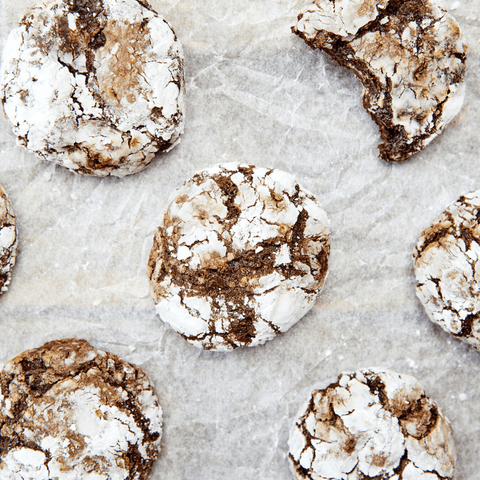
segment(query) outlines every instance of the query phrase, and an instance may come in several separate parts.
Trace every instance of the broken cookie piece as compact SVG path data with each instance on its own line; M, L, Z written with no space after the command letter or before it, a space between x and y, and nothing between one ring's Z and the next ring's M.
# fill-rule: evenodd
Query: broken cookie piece
M0 294L6 292L10 283L12 270L15 263L17 251L17 241L16 220L12 206L5 191L4 191L0 184Z
M181 46L169 24L143 0L58 0L52 3L38 5L29 12L9 35L3 52L0 85L0 96L4 111L11 123L18 142L43 159L54 162L80 174L124 176L141 171L150 163L157 151L168 151L177 143L183 130L184 88L183 55Z
M379 146L382 160L401 162L425 147L452 121L462 107L465 90L463 79L465 71L466 47L463 42L458 24L436 1L424 0L316 0L298 16L298 24L291 29L311 47L323 50L341 65L353 70L363 85L363 105L378 125L383 142Z
M262 344L276 335L287 330L311 309L324 283L328 268L330 241L327 215L312 195L300 187L291 175L281 171L233 163L212 166L195 175L171 195L168 206L156 234L148 265L150 288L158 314L189 342L200 348L216 350L230 350L240 346L253 346Z
M145 480L149 475L160 448L162 412L150 382L143 371L112 354L95 349L84 340L68 339L49 342L39 348L24 352L6 364L0 372L0 479L5 480L31 479L36 480L58 479L65 480Z
M296 480L318 480L407 479L444 480L453 479L456 455L450 423L433 400L428 397L414 377L379 369L366 369L350 374L341 374L337 381L323 389L315 390L299 410L289 440L289 462Z
M417 283L416 293L431 320L439 325L447 332L480 350L480 270L479 266L480 254L480 190L460 197L458 201L449 206L421 235L413 254L415 275Z

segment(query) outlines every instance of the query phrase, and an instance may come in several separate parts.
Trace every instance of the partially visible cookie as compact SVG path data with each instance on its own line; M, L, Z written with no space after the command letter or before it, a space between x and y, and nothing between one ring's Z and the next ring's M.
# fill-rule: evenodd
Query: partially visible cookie
M301 188L292 176L282 171L234 163L213 166L196 174L170 196L169 204L154 238L154 244L149 258L148 271L151 292L159 315L190 343L200 348L216 350L230 350L238 347L259 345L287 330L310 310L323 286L327 274L330 245L329 222L326 214L312 194Z
M298 16L298 22L293 29L310 47L323 50L341 65L353 70L363 85L363 104L374 121L378 124L383 142L379 146L381 158L387 161L403 161L429 144L459 112L463 103L465 88L463 81L465 71L466 51L457 22L434 0L316 0Z
M162 412L150 382L143 371L111 354L94 348L83 340L67 339L50 342L39 348L24 352L8 362L0 373L0 479L5 480L18 480L22 479L41 480L57 479L66 480L145 480L149 475L160 448Z
M1 67L0 96L4 111L11 123L19 143L43 159L54 162L80 174L122 176L138 172L149 164L157 151L168 151L178 142L184 126L184 80L182 48L169 24L144 0L57 0L48 4L41 4L32 9L9 35L4 48Z
M16 220L13 209L6 193L0 185L0 294L7 291L10 283L12 270L15 262L17 251L17 242Z
M362 480L369 479L388 480L445 480L453 478L456 459L456 453L450 423L433 400L427 396L414 377L379 369L366 369L350 374L341 374L337 381L323 389L315 390L299 410L289 440L289 461L295 480Z
M431 320L439 325L447 332L480 350L480 190L460 197L456 202L452 204L421 234L413 254L415 275L417 283L416 293Z

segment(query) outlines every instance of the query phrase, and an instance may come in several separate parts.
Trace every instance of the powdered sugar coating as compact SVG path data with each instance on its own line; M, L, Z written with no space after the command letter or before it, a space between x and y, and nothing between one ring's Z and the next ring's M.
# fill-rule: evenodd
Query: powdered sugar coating
M404 479L441 480L453 478L456 458L456 453L450 424L434 401L428 398L416 379L410 376L375 368L340 375L337 381L324 389L313 391L311 396L300 408L289 439L289 461L295 479L330 480L359 480L367 478L376 478L397 480Z
M466 49L457 22L434 0L316 0L298 16L298 22L293 31L299 35L313 48L321 48L341 65L353 70L364 86L363 104L379 127L383 142L380 146L380 157L387 161L403 161L429 144L459 112L463 104L465 89L463 78L465 71Z
M282 171L232 163L213 166L195 175L172 194L161 224L156 233L149 261L149 277L152 294L160 317L192 344L205 349L230 350L239 346L253 346L261 344L293 326L312 306L324 283L328 268L329 242L328 220L326 214L310 193L301 189L292 176Z
M46 480L57 478L64 480L104 480L147 479L160 449L162 412L155 394L144 372L136 366L126 363L114 355L95 349L83 340L67 339L48 343L37 349L24 352L6 364L0 374L0 479L5 480Z
M0 184L0 294L1 294L7 291L11 280L11 273L16 259L18 239L17 237L16 220L12 206L5 191L4 191Z
M480 255L480 190L461 196L457 202L449 206L421 235L413 253L415 274L417 284L416 293L431 320L456 337L480 350L480 273L478 266Z
M168 151L177 143L183 130L184 91L183 54L181 46L170 26L145 1L131 0L58 0L49 4L42 4L32 9L9 35L3 52L0 85L2 104L20 144L44 159L52 161L80 174L124 176L138 172L149 164L157 151Z

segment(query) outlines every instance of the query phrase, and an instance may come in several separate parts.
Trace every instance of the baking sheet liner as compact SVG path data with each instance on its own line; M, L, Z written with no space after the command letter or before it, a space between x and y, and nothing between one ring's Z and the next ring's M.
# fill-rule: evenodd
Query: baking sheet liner
M143 367L152 381L165 412L162 451L151 476L152 480L206 479L239 479L288 480L292 478L286 459L288 432L299 405L312 389L343 372L377 365L415 376L452 422L458 453L456 480L480 480L480 382L480 353L453 338L429 321L416 295L411 254L419 234L452 202L464 193L480 188L480 173L478 129L480 124L480 4L475 0L442 2L461 26L468 46L466 103L455 121L425 150L402 165L389 165L378 159L379 132L361 104L362 87L351 72L339 67L324 54L311 50L289 30L306 2L290 0L191 0L153 0L151 5L172 25L184 47L186 75L186 128L180 144L167 154L159 155L145 171L122 179L81 177L45 162L16 146L7 119L0 118L1 139L0 182L9 195L17 216L19 252L9 291L0 297L0 363L53 339L77 337ZM311 312L289 331L261 347L238 349L230 353L203 352L191 346L158 319L147 288L146 265L153 237L170 192L197 171L213 163L237 161L286 170L317 197L331 219L332 243L329 274L323 291ZM1 1L0 45L28 8L37 2L32 0Z

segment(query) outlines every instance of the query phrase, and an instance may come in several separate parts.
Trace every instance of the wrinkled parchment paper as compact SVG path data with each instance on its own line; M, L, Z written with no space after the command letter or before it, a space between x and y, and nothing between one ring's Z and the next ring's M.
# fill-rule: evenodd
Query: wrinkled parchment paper
M315 386L321 386L341 372L378 365L415 376L451 420L458 452L457 480L480 480L480 353L455 339L430 322L416 297L411 255L418 236L448 205L464 193L480 188L479 134L480 120L480 3L476 0L444 0L444 5L459 22L469 46L466 77L467 91L465 106L453 124L425 150L400 166L387 164L377 158L378 129L361 105L361 86L352 73L343 69L321 53L313 51L289 31L298 13L308 2L293 0L151 0L153 7L171 23L184 47L186 62L186 131L179 146L159 157L142 173L121 179L81 177L38 159L17 146L6 119L1 119L0 183L9 194L17 216L19 252L9 291L0 297L0 363L23 351L57 338L78 337L143 367L153 382L164 410L163 449L151 475L153 480L292 479L286 460L289 427L300 404ZM199 169L222 161L238 161L287 170L319 199L331 219L332 245L329 276L314 308L291 330L263 346L226 353L203 352L191 346L157 318L148 290L146 264L154 233L170 192ZM7 34L36 0L1 0L0 36L2 48Z

